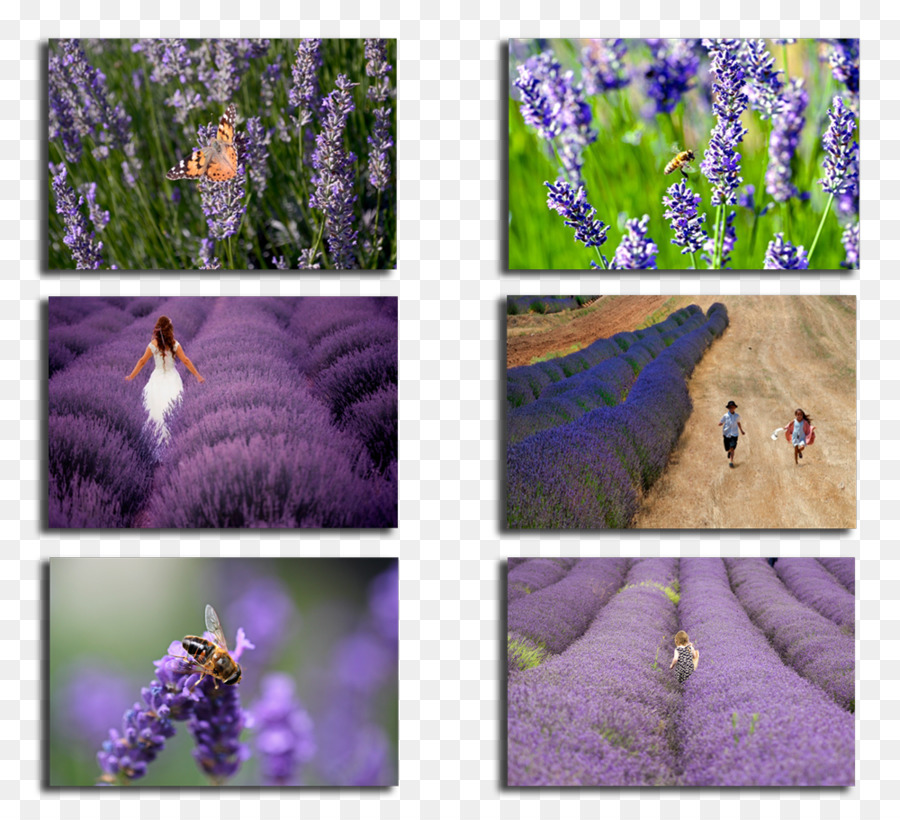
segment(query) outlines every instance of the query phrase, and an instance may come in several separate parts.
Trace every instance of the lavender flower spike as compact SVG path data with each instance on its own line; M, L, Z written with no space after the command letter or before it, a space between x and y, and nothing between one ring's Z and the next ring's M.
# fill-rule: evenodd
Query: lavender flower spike
M173 721L188 721L189 730L198 744L194 754L201 768L217 781L236 772L248 751L237 739L247 722L247 714L241 711L237 687L219 684L208 676L203 679L193 666L186 663L187 656L180 641L172 641L166 655L155 663L157 678L141 691L143 703L137 703L124 714L121 734L112 729L97 755L98 762L103 773L100 778L102 783L123 785L145 776L148 766L164 748L166 739L177 733ZM244 650L254 647L246 638L243 629L239 629L233 657L238 661Z
M697 40L683 40L647 39L647 44L653 54L653 62L644 70L647 81L647 95L654 101L656 113L668 113L674 110L683 96L691 87L691 82L696 75L700 64L699 56L693 51Z
M382 39L367 39L365 46L367 75L374 78L367 92L367 97L380 106L374 109L375 123L371 135L366 139L370 146L369 163L369 180L375 190L382 192L386 190L390 181L390 165L389 152L394 143L391 134L391 109L385 104L391 99L392 93L389 74L392 67L387 61L386 41Z
M245 212L246 164L247 156L258 155L259 151L247 132L239 132L235 137L238 155L238 166L236 175L227 181L213 181L205 176L198 182L202 208L207 222L210 237L217 240L222 240L236 234L239 229ZM198 127L198 146L204 146L215 139L218 127L215 122Z
M626 48L624 40L617 38L608 39L591 39L581 52L582 77L585 94L594 95L622 88L628 85L630 81L624 62Z
M663 217L670 221L670 227L675 233L675 237L670 243L680 246L683 254L696 252L702 248L708 236L702 225L706 218L706 214L698 214L697 206L701 200L701 195L693 193L684 180L670 186L662 201L666 209Z
M650 216L646 214L639 220L635 218L626 221L626 232L621 241L610 264L610 269L625 270L650 269L657 270L656 261L658 247L647 235Z
M713 206L736 203L736 191L742 181L740 174L741 155L735 150L747 131L741 126L740 117L749 102L744 91L745 76L737 58L738 40L703 40L711 55L711 70L714 77L713 86L715 97L713 108L718 120L712 131L709 144L701 164L701 169L713 187L711 201Z
M301 767L309 761L316 752L312 720L294 694L294 682L287 674L269 674L262 682L262 694L252 711L262 774L265 784L278 786L297 785Z
M238 685L227 686L206 677L198 688L203 690L204 697L199 698L188 722L188 729L194 738L196 746L192 753L199 767L217 786L236 774L244 760L250 756L249 746L240 742L240 733L251 723L249 714L241 708ZM237 662L245 649L253 649L254 645L247 640L242 628L237 631L236 647L230 654Z
M844 101L840 96L834 96L832 106L828 111L830 123L823 137L823 145L826 155L823 165L825 172L824 178L819 180L825 192L836 195L844 193L852 188L858 181L858 163L854 161L857 155L858 144L853 138L856 127L856 121L852 112L845 106Z
M317 170L316 187L310 199L309 207L321 210L324 215L328 247L334 267L338 269L356 268L355 247L357 243L357 232L352 225L355 219L353 207L357 197L354 191L354 178L353 167L356 160L355 154L346 150L344 146L344 134L349 115L355 108L350 90L358 84L350 82L346 75L339 75L335 81L336 89L325 98L322 131L316 138L316 149L313 155L313 166Z
M522 100L520 111L526 124L534 128L542 139L550 141L560 133L562 124L554 117L553 108L540 83L527 64L518 66L519 77L512 84L519 89Z
M587 201L583 186L576 191L566 180L561 180L554 184L545 181L545 185L549 190L547 204L549 208L555 210L563 216L566 225L575 229L575 241L581 242L588 248L598 248L606 242L608 226L600 220L595 219L595 210Z
M101 254L103 243L94 241L95 234L89 230L87 221L79 210L85 199L77 195L67 182L67 168L61 163L58 167L49 163L53 190L56 200L56 211L62 217L66 230L63 241L70 249L77 269L99 269L105 264Z
M842 243L845 249L845 260L841 263L841 267L849 269L859 269L859 221L846 226L842 236Z
M775 67L774 59L762 39L749 39L744 41L740 57L748 82L746 92L751 107L760 113L762 119L771 119L778 113L782 105L781 89L783 84Z
M766 190L776 202L784 202L799 195L799 191L792 181L792 163L798 147L801 133L806 121L805 112L809 99L808 94L804 88L802 79L795 79L782 90L782 106L772 121L772 129L769 140L769 162L766 174Z
M801 270L808 269L807 255L803 246L795 246L784 238L783 233L778 233L768 245L763 268L769 270Z

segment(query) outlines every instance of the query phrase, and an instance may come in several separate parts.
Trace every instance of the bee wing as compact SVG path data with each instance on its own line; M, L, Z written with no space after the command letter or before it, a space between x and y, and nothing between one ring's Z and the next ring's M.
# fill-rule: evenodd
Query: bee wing
M681 153L682 149L680 145L676 142L672 142L670 146L670 150L673 155L677 155L677 154Z
M207 604L205 611L205 617L206 629L215 636L217 642L222 648L227 649L227 642L218 616L215 610L211 605Z

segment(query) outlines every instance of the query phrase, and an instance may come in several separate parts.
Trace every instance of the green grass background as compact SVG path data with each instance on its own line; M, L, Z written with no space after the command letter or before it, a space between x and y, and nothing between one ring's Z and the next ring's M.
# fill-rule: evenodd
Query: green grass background
M209 234L195 180L168 181L164 175L197 145L197 126L220 121L225 106L210 100L206 89L196 81L188 86L202 95L204 105L189 112L185 125L174 122L174 110L163 102L179 87L173 81L165 85L150 82L151 67L142 53L132 51L133 39L80 41L90 63L106 75L106 86L114 104L119 102L132 119L131 128L142 167L136 189L127 188L121 174L122 150L112 150L107 160L99 161L92 156L93 141L86 137L81 160L68 164L68 184L76 189L84 183L97 182L97 203L111 214L110 223L97 236L106 265L123 269L153 269L172 270L196 268L200 240ZM296 267L299 250L315 246L323 213L308 208L311 170L303 161L299 131L294 133L292 141L284 144L275 133L268 148L270 173L265 191L260 193L247 177L247 212L237 235L217 244L215 252L225 268L246 269L272 268L271 256L286 256L290 267ZM358 259L362 269L396 268L396 216L395 183L380 199L367 183L368 138L373 124L375 103L365 98L370 79L365 74L364 40L324 39L320 49L324 62L319 74L322 96L332 92L337 74L345 74L359 86L353 89L355 105L347 126L346 147L356 153L356 227L360 232ZM252 61L233 100L238 110L238 132L244 129L247 118L260 115L264 128L273 129L282 109L288 109L288 92L292 83L291 68L296 56L298 40L272 40L268 54ZM63 238L65 231L49 178L49 269L54 270L76 267ZM380 206L386 241L377 259L362 252L362 212ZM282 67L271 114L264 116L260 97L264 70L280 55ZM60 138L49 142L49 161L55 164L65 161ZM396 40L388 40L388 61L392 65L391 84L396 89ZM393 132L396 136L396 100L391 101ZM322 267L330 267L324 240L318 246L326 253ZM396 151L390 158L395 179ZM175 189L180 191L180 201L172 202ZM57 53L57 45L50 41L50 54ZM135 88L134 72L143 79ZM87 204L81 211L87 217Z
M714 122L708 88L699 84L688 92L671 116L655 114L643 119L640 112L648 103L640 76L624 89L589 99L599 137L585 152L583 173L588 200L597 210L596 217L611 226L602 253L611 260L624 232L626 219L650 215L649 235L659 247L657 263L659 270L691 268L691 258L670 242L674 235L664 217L663 197L668 187L682 179L678 173L666 176L662 171L672 156L672 143L694 151L696 158L687 184L702 197L699 210L708 214L704 227L711 234L717 212L710 204L711 187L699 168ZM828 125L827 110L841 87L832 77L828 63L819 61L817 41L801 40L787 47L788 77L802 77L810 99L795 163L793 182L802 191L811 192L811 199L803 203L794 199L760 218L752 246L753 212L735 205L727 209L736 211L737 243L729 266L733 269L761 269L767 244L777 232L784 232L786 239L810 249L828 198L817 181L823 176L821 137ZM518 89L511 86L508 102L509 269L587 269L598 256L574 240L574 230L564 225L562 216L547 207L545 181L556 181L559 167L544 141L522 119ZM757 112L747 110L741 120L749 131L740 147L743 183L755 185L758 210L768 159L766 127ZM845 256L840 234L844 231L833 210L826 220L812 262L812 269L838 269ZM550 45L559 61L580 76L580 41L551 39ZM649 51L638 41L629 41L628 63L631 67L649 62ZM779 69L784 67L785 51L771 41L766 41ZM511 56L510 77L515 78L518 61ZM640 134L640 141L632 145L623 138ZM698 269L707 268L697 253Z

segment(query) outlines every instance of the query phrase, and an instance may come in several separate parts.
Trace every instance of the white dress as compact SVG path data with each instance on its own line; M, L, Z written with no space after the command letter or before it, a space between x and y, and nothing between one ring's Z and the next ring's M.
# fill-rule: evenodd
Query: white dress
M148 415L148 424L152 425L161 442L165 442L170 435L165 422L167 414L181 398L183 387L182 379L175 366L175 353L180 346L176 340L174 349L163 355L154 344L148 345L148 349L152 352L155 368L143 390L143 403Z

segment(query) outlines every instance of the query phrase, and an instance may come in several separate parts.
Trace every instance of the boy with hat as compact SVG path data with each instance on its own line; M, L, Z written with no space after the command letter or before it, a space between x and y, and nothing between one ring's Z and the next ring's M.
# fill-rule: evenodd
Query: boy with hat
M740 415L735 412L738 405L732 400L727 403L726 407L728 411L721 419L718 426L723 427L724 447L727 453L730 468L734 468L734 454L738 439L738 430L742 436L745 434L740 423Z

